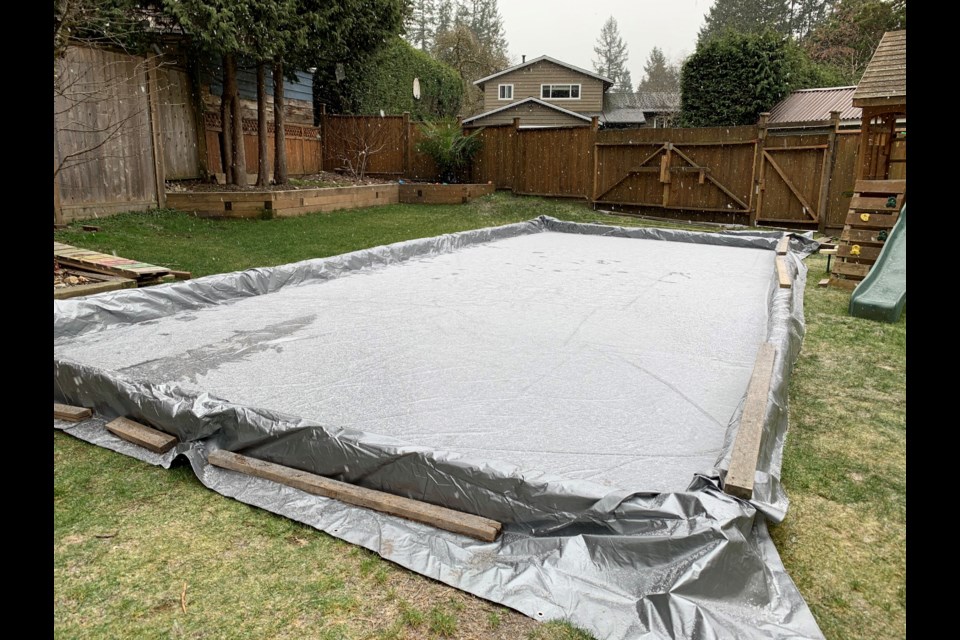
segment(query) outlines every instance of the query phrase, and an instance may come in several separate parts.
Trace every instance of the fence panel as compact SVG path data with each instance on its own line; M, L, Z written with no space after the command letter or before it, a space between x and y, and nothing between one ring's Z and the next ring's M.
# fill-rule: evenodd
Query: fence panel
M522 194L590 198L593 186L594 146L597 133L588 127L544 129L520 129L515 135L519 135L518 158L514 159L518 172L514 179L514 191Z
M403 116L354 116L324 115L322 126L325 138L323 142L323 167L328 170L358 170L363 167L365 173L389 176L402 176L405 171L405 137Z
M159 106L160 104L159 123L163 138L164 171L166 179L188 179L201 177L197 138L197 125L189 76L184 70L165 65L159 65L157 69Z
M70 47L57 65L59 81L54 98L55 168L60 208L65 220L97 214L148 208L157 204L157 188L150 123L146 59L92 48Z

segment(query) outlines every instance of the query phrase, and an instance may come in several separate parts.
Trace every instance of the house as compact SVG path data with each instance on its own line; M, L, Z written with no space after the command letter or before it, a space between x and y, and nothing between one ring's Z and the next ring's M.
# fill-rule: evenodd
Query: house
M572 126L590 126L595 118L603 124L606 94L614 83L608 78L545 55L528 61L524 58L521 63L480 79L473 83L483 92L482 112L463 121L466 126L483 126L509 124L516 118L520 118L520 126L524 128ZM635 122L643 122L642 113L625 114Z
M651 127L662 128L673 126L680 110L680 92L638 92L636 93L606 93L604 97L603 111L600 115L600 124L607 128Z
M857 86L845 86L805 89L794 91L772 108L767 123L770 129L813 128L829 126L832 111L839 112L840 128L856 128L860 126L861 108L853 106L853 99Z

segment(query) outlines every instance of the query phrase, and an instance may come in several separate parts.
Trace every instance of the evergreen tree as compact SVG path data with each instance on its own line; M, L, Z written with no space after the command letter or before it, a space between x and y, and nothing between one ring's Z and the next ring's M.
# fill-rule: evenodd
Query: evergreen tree
M770 30L785 35L792 34L792 19L791 6L799 0L716 0L705 17L705 23L699 32L698 45L712 38L723 35L728 32L734 32L742 34L757 34Z
M434 57L457 70L464 83L464 99L462 111L463 115L471 115L478 112L482 102L482 95L473 83L477 79L503 69L509 66L509 60L504 52L498 50L481 41L471 28L464 23L460 23L448 30L438 34L434 51Z
M616 20L611 16L604 24L594 50L597 57L593 62L594 71L600 75L607 77L615 83L610 91L617 93L628 93L633 91L632 81L629 71L626 66L628 54L626 45L621 38Z
M436 11L436 20L435 35L448 31L453 27L456 16L456 9L453 0L437 0Z
M845 84L857 84L885 31L906 29L906 0L838 0L827 18L815 26L802 43L804 49L813 61L836 70Z
M644 67L644 76L637 88L638 92L662 92L679 93L679 70L677 66L669 63L660 48L654 46Z
M456 6L454 17L454 23L466 26L475 34L481 46L496 55L507 56L508 45L506 40L502 17L499 12L497 0L459 0Z
M436 0L412 0L410 13L405 23L407 40L422 51L428 51L432 48L438 25L438 10Z

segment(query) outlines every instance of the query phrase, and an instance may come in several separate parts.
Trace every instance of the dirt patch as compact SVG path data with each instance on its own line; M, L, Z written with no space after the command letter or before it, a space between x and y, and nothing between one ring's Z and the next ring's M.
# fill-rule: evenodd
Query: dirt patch
M288 184L280 185L270 184L263 187L213 183L196 180L171 181L166 183L166 192L209 192L279 191L367 185L394 183L395 180L366 176L361 180L348 175L334 172L321 172L319 173L291 178Z
M98 281L80 274L74 271L69 271L62 268L56 260L54 262L54 288L59 289L86 284L90 284Z

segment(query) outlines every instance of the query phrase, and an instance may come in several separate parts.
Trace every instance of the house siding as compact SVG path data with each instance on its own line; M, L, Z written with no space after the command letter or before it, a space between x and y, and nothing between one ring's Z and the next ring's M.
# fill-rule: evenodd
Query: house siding
M513 98L514 102L530 97L541 98L541 84L581 84L580 100L562 100L542 99L567 110L584 113L601 111L603 100L603 82L565 67L543 60L506 74L494 78L484 83L484 112L508 105L509 101L499 100L498 87L502 84L513 84L514 88Z
M576 125L587 126L591 124L583 120L554 110L535 103L529 103L506 109L502 111L470 122L468 126L473 127L511 124L514 118L520 117L522 126L567 126Z

